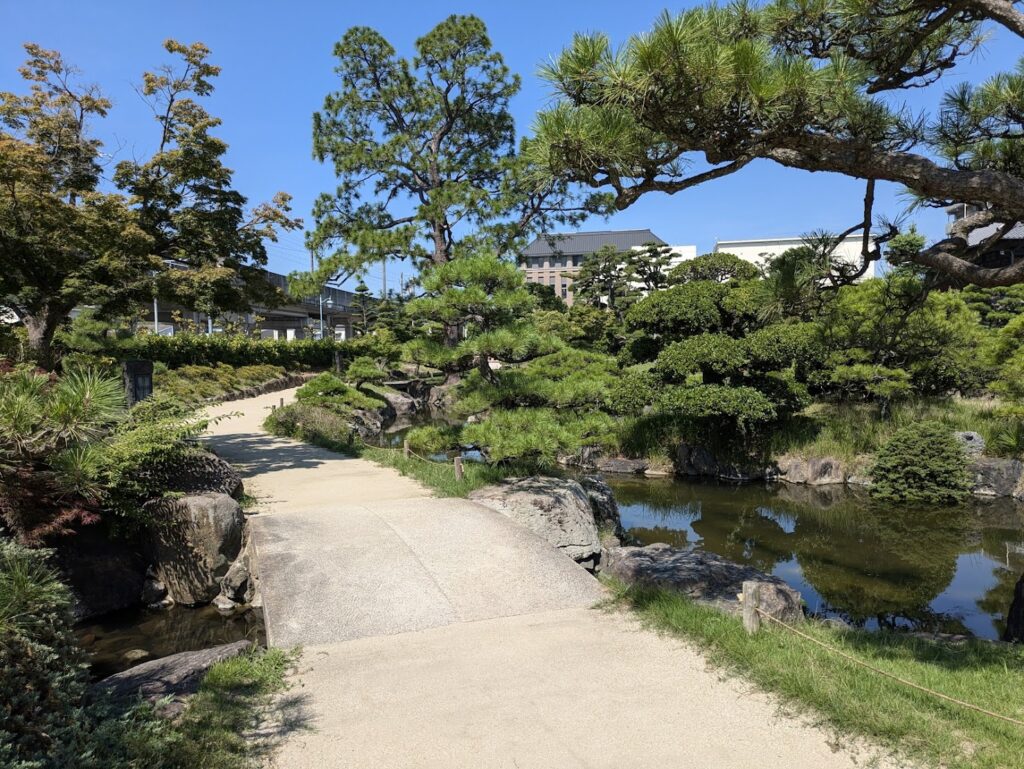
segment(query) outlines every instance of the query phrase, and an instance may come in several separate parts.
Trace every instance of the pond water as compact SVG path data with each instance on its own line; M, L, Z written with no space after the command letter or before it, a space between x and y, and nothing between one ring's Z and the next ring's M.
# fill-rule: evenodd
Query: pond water
M258 645L265 645L264 623L261 612L255 611L228 617L223 616L212 607L191 608L176 606L166 609L153 610L142 608L117 612L77 626L76 635L89 656L93 676L98 679L129 668L139 663L181 652L198 650L245 639L251 640Z
M874 630L880 627L969 634L988 639L1000 637L1016 581L1024 571L1024 511L1010 500L976 501L955 509L911 510L878 505L864 495L839 486L813 487L794 485L728 484L662 479L609 479L619 503L623 525L630 535L644 544L663 542L679 547L702 549L778 576L800 592L811 612L840 618L856 626Z

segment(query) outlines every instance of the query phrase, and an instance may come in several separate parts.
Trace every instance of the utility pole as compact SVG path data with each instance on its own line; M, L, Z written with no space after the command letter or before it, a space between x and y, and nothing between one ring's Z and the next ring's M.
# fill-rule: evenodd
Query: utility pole
M387 257L385 256L382 260L382 288L381 299L387 299L387 280L386 267Z

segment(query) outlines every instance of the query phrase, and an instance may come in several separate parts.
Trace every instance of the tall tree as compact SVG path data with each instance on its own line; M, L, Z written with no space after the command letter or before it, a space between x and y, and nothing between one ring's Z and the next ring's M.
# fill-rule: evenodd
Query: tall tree
M979 24L987 18L1024 37L1024 15L1011 0L935 3L918 0L776 0L758 7L747 3L697 8L659 19L650 33L632 37L620 51L613 51L605 34L580 35L546 72L562 97L559 104L539 116L535 159L548 164L554 178L611 190L621 210L649 192L674 193L737 172L757 158L808 171L830 171L865 180L864 209L843 236L862 232L864 264L881 257L871 238L876 181L903 183L922 206L966 205L969 215L954 224L948 237L905 258L961 282L995 287L1024 281L1024 260L1008 266L987 266L978 260L1024 218L1024 69L996 76L979 86L962 85L947 93L933 118L917 116L901 104L904 90L930 84L978 48L983 38ZM883 235L893 238L897 229L885 226Z
M315 273L296 283L308 291L326 281L360 273L370 264L391 259L410 259L416 268L446 264L458 255L484 249L505 256L515 252L530 232L558 223L574 223L602 204L603 196L574 199L566 182L542 178L517 149L514 121L507 105L520 88L520 78L509 71L500 53L493 51L484 23L475 16L451 16L417 41L413 59L399 57L391 44L372 28L352 27L335 46L340 89L329 94L313 122L314 155L321 161L332 163L339 183L333 192L321 195L314 207L315 228L309 237L311 248L325 255Z
M105 116L111 104L95 87L79 85L76 72L58 53L30 43L25 46L29 58L19 72L30 85L28 94L0 93L0 307L12 311L26 327L30 352L39 364L48 368L55 364L51 340L74 306L88 303L103 311L123 310L128 302L149 295L149 273L161 264L151 258L151 240L139 227L121 195L99 193L101 143L90 133L90 121Z
M290 218L289 195L279 192L272 201L249 208L246 197L233 187L231 170L222 163L228 145L212 133L222 122L205 110L198 100L213 94L213 81L221 69L209 62L210 50L200 42L187 45L168 39L163 48L181 59L178 66L166 65L144 75L140 91L152 109L159 128L159 142L155 154L145 162L123 161L116 167L115 182L129 194L141 227L153 240L153 254L172 264L161 271L157 285L162 296L212 316L223 311L246 312L254 302L272 304L281 296L265 279L266 240L276 240L277 230L298 228L302 221Z
M573 277L574 281L573 287L575 297L587 304L598 307L604 306L621 316L620 299L626 288L625 273L625 254L611 244L606 244L593 253L584 258L578 273Z

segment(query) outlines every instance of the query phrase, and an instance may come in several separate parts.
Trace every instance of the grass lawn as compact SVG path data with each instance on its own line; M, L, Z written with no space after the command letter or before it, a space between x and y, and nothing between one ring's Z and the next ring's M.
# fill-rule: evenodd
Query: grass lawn
M999 401L976 399L943 398L912 401L892 405L890 417L883 419L876 404L835 403L823 402L815 403L778 430L771 440L770 452L774 457L790 452L808 456L830 456L846 460L874 453L886 443L895 431L910 424L926 420L937 421L956 431L977 431L985 439L988 453L998 453L999 435L1007 430L1008 422L998 411L1001 405Z
M1024 728L947 703L865 669L783 629L773 627L748 636L739 619L697 604L671 591L615 585L617 603L633 609L654 628L689 639L715 664L738 674L789 703L819 716L825 723L843 733L866 737L922 765L955 769L1018 769L1024 765ZM800 628L818 639L886 671L948 695L1019 720L1024 720L1024 648L977 641L956 645L937 644L905 635L844 630L809 621Z

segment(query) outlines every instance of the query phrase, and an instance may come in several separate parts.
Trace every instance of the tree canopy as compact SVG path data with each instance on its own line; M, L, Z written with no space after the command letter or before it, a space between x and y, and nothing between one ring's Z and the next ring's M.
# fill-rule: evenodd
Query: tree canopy
M675 193L736 172L757 158L808 171L830 171L865 180L865 204L844 236L861 231L864 263L881 258L880 244L898 233L890 224L873 233L875 182L883 180L904 184L919 205L940 207L965 203L969 214L955 223L946 239L898 257L963 282L995 287L1024 281L1024 262L988 267L978 259L1024 217L1024 68L997 75L979 86L961 85L947 92L933 116L914 114L899 101L902 91L930 84L975 51L983 40L982 20L990 20L1024 37L1024 16L1011 0L981 0L959 3L925 3L914 0L777 0L761 5L704 6L659 18L649 33L633 36L617 51L605 33L582 34L544 71L561 98L556 105L539 115L533 155L554 177L613 192L616 208L624 209L649 192Z
M308 243L321 258L319 268L304 281L295 275L296 284L314 288L325 281L362 273L369 264L394 258L411 260L416 267L443 264L461 254L489 250L501 256L511 254L529 233L559 223L574 223L599 206L600 197L575 198L566 181L538 178L517 144L509 101L520 89L520 78L509 71L501 54L493 50L484 23L476 17L452 15L415 42L415 57L404 59L380 33L366 26L349 29L335 47L340 88L327 96L313 120L314 155L322 162L331 162L338 180L336 190L321 195L314 206L315 226Z

